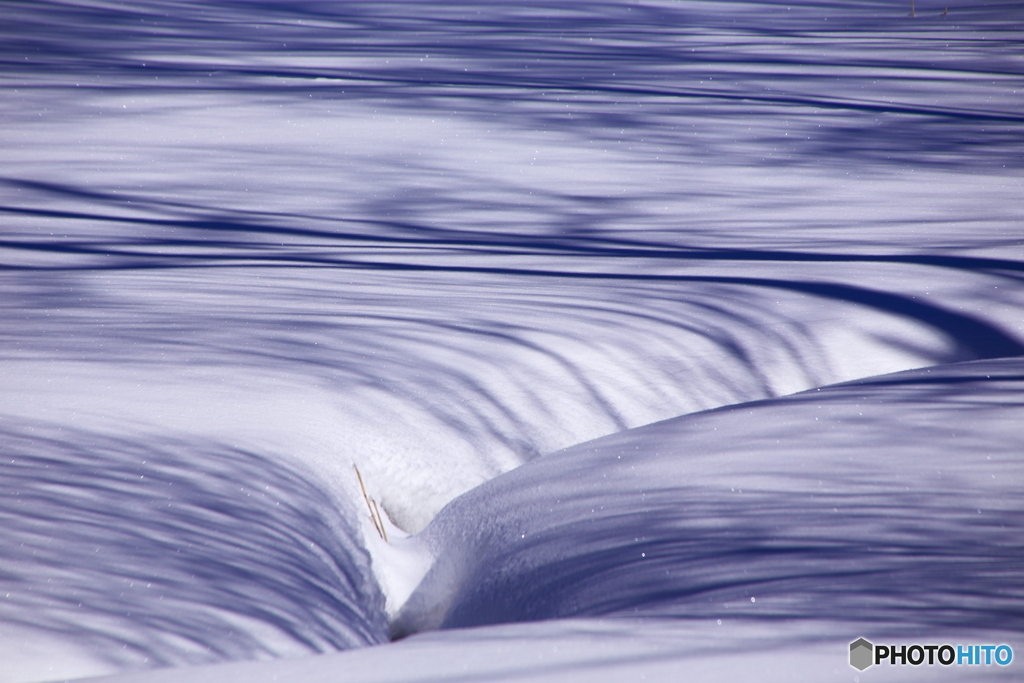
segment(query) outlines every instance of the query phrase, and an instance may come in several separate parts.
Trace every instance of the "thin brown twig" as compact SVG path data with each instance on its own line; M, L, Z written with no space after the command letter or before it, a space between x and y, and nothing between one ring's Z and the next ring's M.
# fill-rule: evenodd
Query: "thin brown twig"
M371 501L373 505L374 512L376 513L377 521L383 540L387 543L389 543L385 528L375 499L371 498Z
M383 525L375 511L375 503L371 504L372 499L368 495L363 480L357 466L353 463L353 467L357 475L361 491L368 508L371 520L374 526L381 538L387 541L386 534L383 528Z

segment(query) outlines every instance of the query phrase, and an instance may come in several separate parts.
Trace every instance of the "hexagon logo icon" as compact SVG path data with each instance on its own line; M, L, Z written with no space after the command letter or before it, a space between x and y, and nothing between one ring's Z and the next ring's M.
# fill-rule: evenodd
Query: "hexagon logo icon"
M850 665L859 670L862 671L869 667L873 664L873 644L864 638L860 638L850 644L850 650L849 661Z

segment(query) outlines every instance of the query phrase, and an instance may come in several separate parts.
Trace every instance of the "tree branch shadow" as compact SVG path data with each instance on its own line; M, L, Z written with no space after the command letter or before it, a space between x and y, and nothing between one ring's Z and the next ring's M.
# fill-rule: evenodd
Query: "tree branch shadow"
M100 660L117 667L134 668L260 658L339 650L381 642L385 637L382 600L356 529L308 475L261 456L210 443L156 437L127 440L74 428L21 421L3 426L0 435L0 548L0 584L5 622L81 646Z

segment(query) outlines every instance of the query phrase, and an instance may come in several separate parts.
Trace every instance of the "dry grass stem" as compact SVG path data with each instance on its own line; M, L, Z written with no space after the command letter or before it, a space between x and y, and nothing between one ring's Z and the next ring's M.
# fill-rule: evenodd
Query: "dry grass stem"
M371 520L375 528L382 539L388 542L387 535L375 500L370 497L367 492L362 478L357 466L353 464L359 483L361 491L368 508Z
M376 501L372 498L370 498L370 502L372 503L373 511L376 516L376 523L379 525L378 528L384 541L389 542Z

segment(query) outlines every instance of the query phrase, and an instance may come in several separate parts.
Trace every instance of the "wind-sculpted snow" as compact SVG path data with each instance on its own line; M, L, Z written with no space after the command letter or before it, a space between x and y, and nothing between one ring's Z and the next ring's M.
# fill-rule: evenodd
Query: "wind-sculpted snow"
M574 444L676 416L909 368L1024 354L1024 202L1022 8L1014 3L954 6L918 0L914 20L899 2L353 2L45 1L0 3L0 409L11 435L0 454L96 463L100 477L152 452L195 474L192 485L236 467L239 490L308 483L318 522L307 528L288 515L274 521L325 548L320 525L338 529L339 577L364 577L357 537L366 533L354 463L388 519L407 532L419 532L454 498L503 473ZM380 606L361 612L339 587L338 617L318 624L303 651L347 647L378 627ZM298 632L252 625L201 656L207 660L267 656ZM60 637L68 643L108 642L105 605L97 598ZM393 571L386 547L363 537L393 613L412 578ZM163 648L148 664L196 660L191 643L206 635L145 635ZM289 624L321 594L268 596ZM43 496L18 524L60 517L57 500ZM81 580L104 591L103 569L83 564ZM279 559L321 566L282 547Z
M388 645L317 658L205 667L188 671L191 682L246 681L535 681L735 680L848 681L858 674L898 681L1006 681L1019 679L1015 660L1008 666L886 666L858 673L847 666L849 643L864 636L876 643L1009 643L1017 652L1022 623L1022 476L1024 360L1016 358L939 367L884 376L782 398L729 407L633 429L534 460L460 497L447 506L421 536L436 548L438 561L396 622L405 629L444 626ZM161 671L111 678L109 683L177 683L180 673Z
M749 5L738 3L435 6L429 3L219 4L138 3L131 10L98 5L34 3L12 6L5 73L2 272L5 358L85 361L162 379L190 368L273 397L279 377L330 394L339 430L325 438L332 458L359 463L398 525L418 530L453 496L530 459L582 440L681 414L889 371L1021 352L1020 148L1021 120L1014 107L1017 8L974 9L914 24L878 5Z
M387 640L382 601L356 530L334 501L302 473L256 455L207 442L171 441L138 433L132 439L114 438L64 425L3 421L3 459L0 463L0 544L4 550L0 566L0 615L0 650L5 677L45 679L127 669L316 653L377 643ZM25 662L26 649L41 660L33 668Z
M1024 433L1024 361L1017 358L917 370L679 418L623 432L546 456L491 481L453 501L424 532L440 558L397 622L405 629L466 626L563 617L651 615L691 620L847 620L855 629L926 630L956 629L966 637L976 630L1021 631L1024 607L1020 584Z

